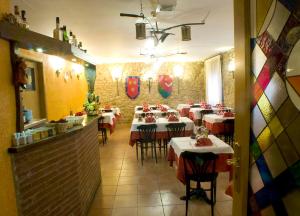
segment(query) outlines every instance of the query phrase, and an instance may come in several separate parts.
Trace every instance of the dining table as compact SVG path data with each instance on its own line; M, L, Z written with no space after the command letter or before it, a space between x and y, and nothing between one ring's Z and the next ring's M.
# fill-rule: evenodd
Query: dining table
M231 111L232 109L233 108L225 107L212 107L209 109L202 107L196 107L194 108L190 108L189 111L189 118L190 118L195 121L199 120L203 120L202 119L201 111L208 110L206 111L212 110L212 112L216 114L221 111Z
M142 110L144 106L140 105L136 106L135 106L134 110L135 112L139 110ZM146 105L150 108L148 109L152 109L155 108L153 109L157 108L157 105ZM159 105L167 109L171 109L170 108L169 106L165 104L163 104Z
M146 115L151 113L155 116L159 117L163 117L169 113L174 113L175 115L179 115L178 111L174 109L168 109L165 111L163 111L159 109L153 109L152 111L150 107L150 111L146 112L143 112L143 110L139 110L135 111L134 117L137 118L142 115L144 114Z
M113 112L104 112L99 115L103 117L104 117L103 122L103 127L108 129L110 130L110 134L112 134L114 131L116 124L116 117Z
M215 135L222 134L224 131L224 123L223 123L225 120L232 119L234 120L235 118L234 116L230 117L224 117L224 115L222 114L208 114L204 115L202 120L204 125L210 132L211 133Z
M217 137L213 135L208 135L208 138L211 140L212 144L211 146L196 146L196 139L189 137L180 137L172 138L169 143L168 160L170 163L171 167L175 161L177 166L176 175L177 179L185 185L185 176L183 159L180 154L186 151L203 153L207 152L211 152L218 155L216 163L216 172L230 172L229 179L229 183L232 178L232 166L227 164L227 160L232 158L234 151L232 147ZM230 183L226 190L226 194L231 195L232 191L231 185Z
M181 116L185 117L189 117L189 113L191 106L200 106L200 104L178 104L176 108L177 111L179 112Z
M176 123L184 123L186 124L185 131L185 136L191 136L194 132L194 130L195 126L193 121L186 117L179 117L179 121L168 121L168 119L163 117L159 117L161 118L156 118L156 121L152 123L146 123L144 119L143 118L141 122L137 117L133 119L130 131L130 136L129 145L134 146L137 139L139 139L139 135L138 126L148 124L155 124L157 125L156 134L156 139L167 139L168 137L167 125L169 124Z

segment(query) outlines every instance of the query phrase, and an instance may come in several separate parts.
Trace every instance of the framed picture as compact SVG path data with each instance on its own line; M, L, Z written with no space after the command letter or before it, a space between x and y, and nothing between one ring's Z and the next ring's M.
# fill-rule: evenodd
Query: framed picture
M27 70L26 71L28 82L26 86L26 90L29 91L34 91L36 89L35 82L35 73L34 68L29 67L25 69Z

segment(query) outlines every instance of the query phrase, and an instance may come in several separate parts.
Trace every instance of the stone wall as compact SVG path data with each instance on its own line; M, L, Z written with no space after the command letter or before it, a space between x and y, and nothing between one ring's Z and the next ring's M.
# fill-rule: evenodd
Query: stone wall
M95 85L95 93L100 96L101 104L102 106L109 104L120 107L123 116L121 121L124 123L129 123L132 121L134 106L140 105L144 102L148 102L150 104L154 104L158 103L167 104L175 109L178 103L185 103L191 100L197 102L201 100L205 100L205 82L203 62L197 62L178 63L170 62L163 63L158 72L158 75L163 75L167 74L172 75L174 65L181 63L185 71L183 76L180 80L180 90L178 94L178 80L174 78L173 87L173 92L166 100L158 93L158 85L157 80L152 83L151 91L149 94L147 82L141 79L141 84L140 95L134 100L129 99L125 91L125 80L127 76L142 76L143 72L148 66L144 63L134 63L112 64L105 64L97 65L97 75ZM111 71L115 67L123 67L122 79L119 82L119 95L117 97L116 82L112 80Z
M223 89L223 101L226 106L234 108L235 104L234 97L235 83L234 76L234 72L230 72L228 69L228 65L231 59L234 58L234 50L231 50L231 51L221 54L222 58L222 71Z

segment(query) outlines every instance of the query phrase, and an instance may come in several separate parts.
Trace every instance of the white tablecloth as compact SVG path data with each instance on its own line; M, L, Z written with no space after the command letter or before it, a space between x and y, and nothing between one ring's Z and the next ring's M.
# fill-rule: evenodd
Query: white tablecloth
M114 121L112 120L115 118L115 114L114 116L113 112L107 112L109 113L104 113L100 114L104 117L103 122L104 123L105 123L109 124L113 126L114 125Z
M167 131L166 125L172 123L179 123L177 122L167 122L169 121L165 118L158 118L155 123L156 125L157 123L157 132L160 132ZM178 122L182 122L186 123L186 127L185 128L186 131L194 130L194 122L188 118L186 117L180 117L180 121ZM132 124L131 128L131 132L134 131L138 131L137 127L140 125L149 124L154 124L152 123L145 123L143 119L143 122L139 122L137 118L134 118Z
M182 152L186 151L197 152L212 152L216 154L228 154L226 153L233 154L233 152L234 152L231 146L227 144L220 139L213 135L208 135L208 138L212 140L213 145L211 146L206 146L198 147L194 144L196 144L196 140L189 137L184 137L172 138L169 144L174 150L174 151L178 157L180 156Z
M205 116L204 114L203 121L205 121L211 123L221 123L225 120L230 119L235 119L235 117L223 117L223 115L211 114L206 114Z

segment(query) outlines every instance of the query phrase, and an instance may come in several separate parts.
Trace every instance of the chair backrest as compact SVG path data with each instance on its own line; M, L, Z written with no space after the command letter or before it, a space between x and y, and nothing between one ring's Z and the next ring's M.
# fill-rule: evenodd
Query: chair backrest
M104 116L100 116L98 119L98 130L102 129L104 126Z
M104 112L106 113L113 112L111 109L105 109Z
M190 108L200 108L200 105L191 105Z
M183 158L184 167L185 177L194 177L194 179L205 180L211 180L208 178L211 178L215 175L209 175L211 174L215 174L216 172L216 160L219 156L211 152L202 153L185 151L181 154L182 160Z
M139 132L139 136L142 141L148 142L155 141L156 139L156 131L157 125L155 124L148 124L146 125L141 125L137 127L137 128Z
M213 110L205 110L207 109L203 110L200 111L201 119L203 119L203 116L207 114L212 114L213 112Z
M234 128L235 122L234 124L234 119L227 119L223 121L224 127L224 134L227 135L233 135L234 133Z
M168 138L171 139L173 137L181 137L185 136L185 130L186 124L182 122L180 123L171 123L167 125L166 126L168 134Z

